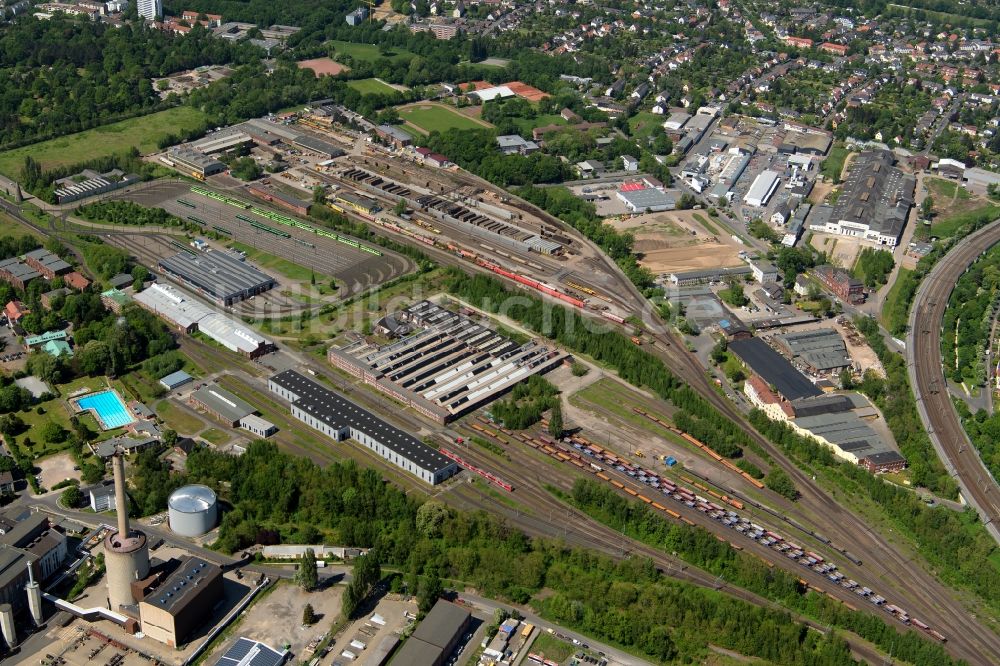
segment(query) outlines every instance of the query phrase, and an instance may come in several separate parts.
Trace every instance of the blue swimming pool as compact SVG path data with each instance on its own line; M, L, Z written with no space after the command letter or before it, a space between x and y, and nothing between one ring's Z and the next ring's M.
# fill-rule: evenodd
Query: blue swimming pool
M80 398L76 402L77 408L82 411L87 410L92 410L102 428L106 430L117 428L133 423L135 419L130 413L122 399L115 390L106 390Z

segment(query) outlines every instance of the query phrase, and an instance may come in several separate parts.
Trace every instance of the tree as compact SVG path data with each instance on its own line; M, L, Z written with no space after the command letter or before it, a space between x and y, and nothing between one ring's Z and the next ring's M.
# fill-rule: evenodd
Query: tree
M316 623L318 619L316 615L313 606L307 602L303 609L302 624L306 626L310 626Z
M65 489L61 495L61 501L64 506L71 509L79 506L83 500L83 494L77 485L70 485Z
M558 401L552 408L550 413L548 429L549 434L558 439L562 437L564 427L560 403Z
M394 208L394 213L397 215L402 215L406 213L407 208L407 204L406 200L401 198L397 202Z
M448 510L445 504L438 500L428 500L417 510L416 519L416 527L418 532L429 538L435 538L440 536L440 529L448 515Z
M932 196L928 195L923 201L921 205L921 212L925 219L931 219L934 204Z
M165 429L162 434L162 440L165 445L169 448L173 448L176 444L178 439L178 435L176 431L172 429Z
M68 432L60 425L52 421L47 421L40 427L40 434L43 440L49 444L54 444L64 442Z
M318 577L315 553L310 547L300 558L295 578L296 583L305 591L313 591L318 585Z
M795 500L798 496L798 492L790 478L785 471L776 465L774 465L765 476L764 481L766 487L783 496L791 500Z
M419 585L417 597L418 605L420 611L426 613L432 608L438 599L443 594L444 590L441 579L436 570L436 568L422 578Z

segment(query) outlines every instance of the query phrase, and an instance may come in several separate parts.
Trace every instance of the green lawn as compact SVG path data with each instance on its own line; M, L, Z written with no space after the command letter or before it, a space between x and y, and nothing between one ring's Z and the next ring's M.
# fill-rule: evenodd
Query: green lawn
M936 199L950 199L967 200L971 198L970 194L965 188L959 187L956 182L940 178L926 178L924 183L930 195Z
M37 238L42 237L32 229L20 223L6 215L0 213L0 235L11 236L17 238L24 236L33 236Z
M214 445L219 446L228 443L230 440L230 436L221 430L214 428L209 428L201 433L200 437L206 440Z
M644 141L664 120L663 116L644 111L636 114L630 118L628 122L633 136Z
M154 408L157 415L171 428L180 434L185 435L190 435L200 431L205 427L203 421L184 411L168 400L161 400Z
M540 654L546 659L561 663L570 657L574 652L574 647L569 643L559 639L552 635L542 631L537 637L531 645L531 653Z
M157 142L164 136L200 126L206 117L202 111L188 106L178 106L164 111L111 124L85 131L0 153L0 172L14 179L18 176L25 157L29 155L39 162L44 171L59 166L75 164L96 158L125 152L135 146L143 154L157 151Z
M371 94L391 95L398 93L395 89L388 85L374 78L367 78L348 81L347 85L364 95Z
M698 213L693 213L694 219L698 222L710 233L714 235L719 236L720 234L717 228L704 216Z
M994 219L1000 216L1000 206L992 204L987 205L943 218L933 222L930 231L931 236L939 238L947 238L955 235L962 227L975 222L982 218Z
M536 128L551 125L556 125L563 126L567 125L566 121L558 114L542 114L533 119L523 118L518 118L514 120L523 135L529 138L532 130Z
M840 182L840 176L847 157L850 151L842 145L838 144L833 147L828 156L821 164L821 171L826 178L830 181L836 183Z
M408 122L427 133L435 131L443 132L453 128L460 129L482 129L487 126L445 106L436 104L420 104L400 109L399 114L401 119Z
M248 259L262 267L280 273L291 280L309 283L313 274L312 270L283 258L270 254L239 242L232 242L231 247L246 253ZM319 273L315 273L317 281L330 281Z
M381 58L388 58L392 60L408 59L414 55L405 49L391 49L384 54L380 52L380 48L374 45L334 40L328 43L333 46L335 50L335 54L349 55L356 60L367 61L375 61Z

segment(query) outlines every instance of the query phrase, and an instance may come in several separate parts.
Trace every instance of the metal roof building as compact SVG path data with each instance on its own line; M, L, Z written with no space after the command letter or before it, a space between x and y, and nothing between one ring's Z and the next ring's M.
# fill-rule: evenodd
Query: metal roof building
M408 664L419 664L423 666L436 666L444 662L457 645L459 639L468 626L471 616L470 612L446 600L439 600L406 642L393 663Z
M199 629L216 604L223 596L223 575L220 567L197 557L186 557L174 572L140 602L139 609L142 630L145 635L169 646L176 647L182 644L195 630Z
M845 342L838 332L832 328L789 333L776 337L778 343L795 359L800 361L811 369L818 371L833 371L848 367L853 363L848 353Z
M765 170L757 176L744 198L745 203L751 206L760 207L764 207L778 186L780 173L769 170Z
M742 362L774 388L784 399L791 400L821 395L822 391L797 370L789 361L772 349L761 338L750 338L742 340L735 340L729 343L729 349L739 357Z
M215 664L215 666L281 666L289 658L289 653L286 649L279 652L263 643L246 638L240 637L223 655Z
M269 381L269 390L291 402L290 409L293 416L339 442L350 437L374 451L391 463L433 485L440 483L458 473L457 464L411 435L394 427L366 410L314 381L292 370L287 370L271 377Z
M491 329L428 301L422 301L393 315L396 321L407 324L415 332L385 345L370 344L363 340L341 348L331 347L328 356L331 363L431 418L443 423L491 401L531 375L547 371L566 358L562 352L534 341L519 344Z
M173 390L177 388L193 381L193 377L183 370L180 370L162 377L159 382L162 386L168 390Z
M156 283L134 296L134 301L189 334L199 330L226 348L252 359L275 349L274 343L237 321L221 314L206 305L194 300L181 291L170 286Z
M247 263L226 252L215 251L195 253L185 251L160 260L157 265L166 273L205 294L219 304L228 306L270 289L277 284L275 279Z
M658 212L672 210L676 207L676 200L674 196L656 188L645 188L634 190L618 191L616 195L632 213Z
M228 391L214 384L209 384L191 394L189 400L199 406L215 415L235 428L244 417L255 412L255 408Z

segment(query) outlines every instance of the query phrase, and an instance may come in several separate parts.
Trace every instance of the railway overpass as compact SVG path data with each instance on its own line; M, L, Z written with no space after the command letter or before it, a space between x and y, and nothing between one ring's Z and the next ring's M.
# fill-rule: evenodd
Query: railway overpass
M942 367L941 340L942 321L953 289L959 278L980 256L1000 241L1000 219L962 240L936 264L920 285L910 312L906 351L909 379L913 389L920 417L940 458L948 471L959 483L963 496L977 511L991 536L1000 543L1000 487L988 470L965 432L950 396Z

